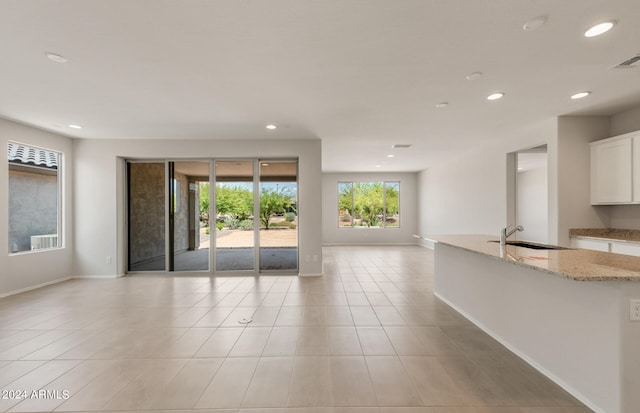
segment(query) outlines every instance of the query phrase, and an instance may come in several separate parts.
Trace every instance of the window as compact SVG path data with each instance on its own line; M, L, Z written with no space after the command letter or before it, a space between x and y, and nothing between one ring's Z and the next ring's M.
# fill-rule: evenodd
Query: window
M9 172L8 201L9 223L8 221L9 253L17 253L27 251L56 248L61 247L60 181L61 153L12 142L8 142L8 165Z
M380 228L388 228L399 227L400 223L399 208L399 200L400 182L338 182L338 221L341 228L354 227L369 228L373 227Z

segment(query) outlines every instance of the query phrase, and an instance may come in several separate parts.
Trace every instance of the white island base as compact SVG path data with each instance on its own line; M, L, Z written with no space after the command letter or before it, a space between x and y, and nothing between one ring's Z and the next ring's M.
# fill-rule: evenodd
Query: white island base
M640 322L630 322L629 299L640 298L640 283L632 281L578 281L535 268L517 261L514 257L499 258L439 242L435 246L435 291L436 295L512 351L566 390L590 408L599 413L640 413Z

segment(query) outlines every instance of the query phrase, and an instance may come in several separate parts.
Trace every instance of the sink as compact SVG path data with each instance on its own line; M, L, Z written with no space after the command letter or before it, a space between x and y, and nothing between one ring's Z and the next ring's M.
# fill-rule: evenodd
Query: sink
M525 241L507 241L506 244L521 247L539 250L567 250L571 248L569 248L551 245L534 243ZM491 242L500 243L496 240L490 241Z

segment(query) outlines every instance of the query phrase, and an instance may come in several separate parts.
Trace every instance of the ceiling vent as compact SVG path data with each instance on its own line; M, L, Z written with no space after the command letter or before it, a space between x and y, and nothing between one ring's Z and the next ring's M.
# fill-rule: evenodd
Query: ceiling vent
M395 144L391 146L393 147L391 148L398 149L407 148L411 147L411 144Z
M640 67L640 54L638 54L622 62L615 66L614 65L614 69L620 69L635 68Z

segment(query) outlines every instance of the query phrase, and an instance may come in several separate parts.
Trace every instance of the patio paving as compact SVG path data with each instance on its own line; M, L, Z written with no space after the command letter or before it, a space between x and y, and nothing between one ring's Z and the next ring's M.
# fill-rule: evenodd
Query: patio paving
M261 270L297 270L297 230L287 229L270 229L268 230L260 230L260 260ZM254 231L230 230L217 230L217 271L252 270L254 266L253 248L254 244ZM200 238L200 249L193 251L187 251L176 254L174 265L176 271L209 271L209 258L210 238L205 229L201 229ZM130 266L130 271L163 271L165 257L161 256L154 260Z
M297 237L298 232L297 229L268 229L270 230L260 229L260 243L261 247L297 247L298 242ZM252 247L254 244L254 231L232 230L224 229L216 231L217 237L217 248L224 248ZM209 240L201 242L201 248L209 247Z

